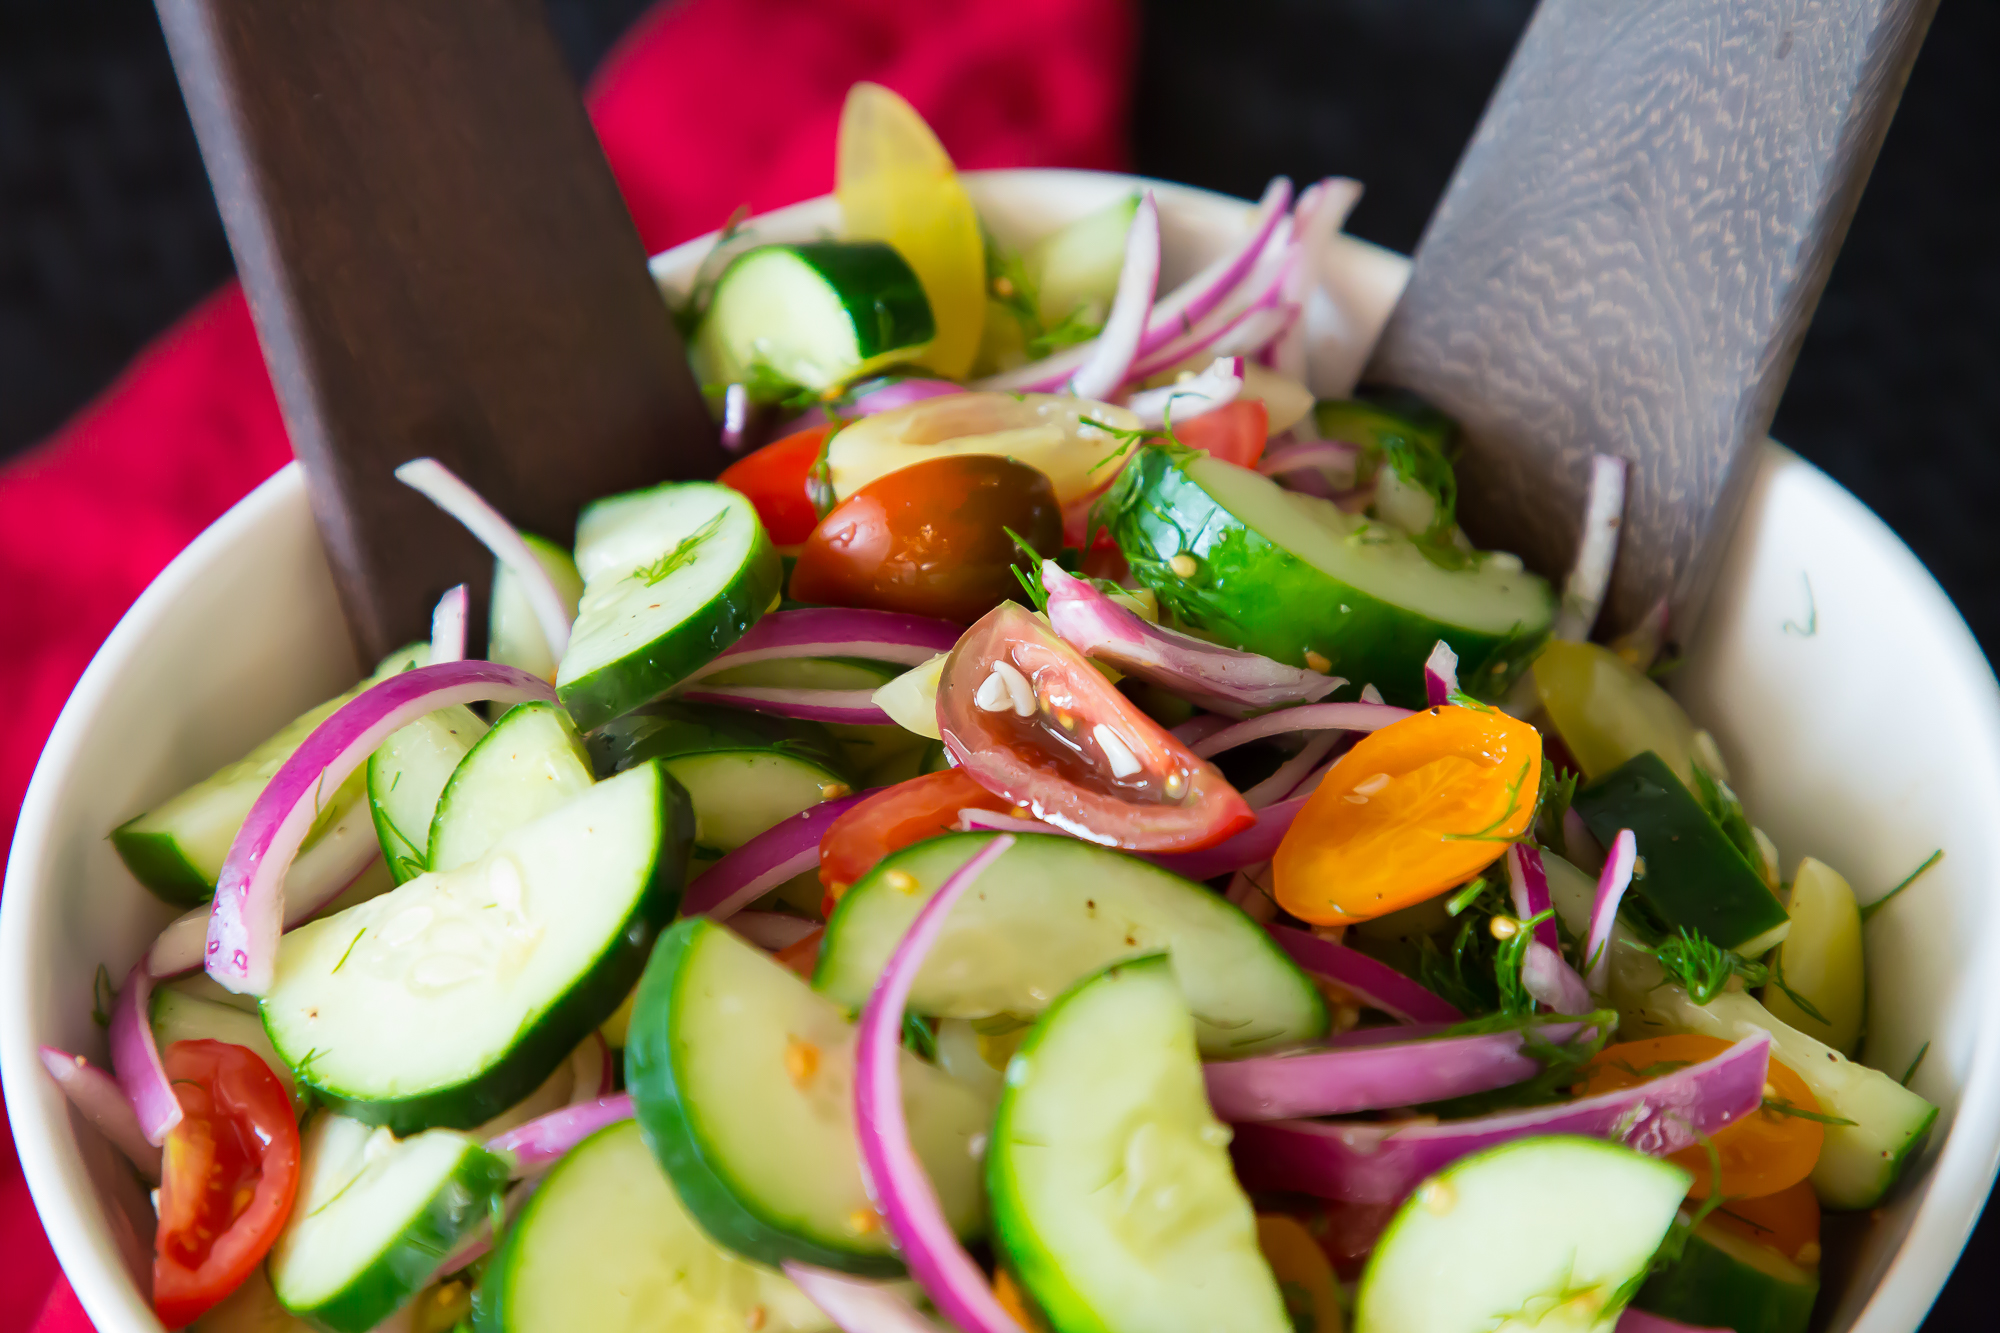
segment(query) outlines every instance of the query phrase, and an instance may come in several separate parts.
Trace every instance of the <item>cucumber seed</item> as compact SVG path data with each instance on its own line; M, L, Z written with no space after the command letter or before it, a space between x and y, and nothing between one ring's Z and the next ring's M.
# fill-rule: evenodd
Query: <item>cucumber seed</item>
M887 886L896 892L906 895L914 894L919 886L917 878L908 872L900 869L892 869L886 873L884 879Z

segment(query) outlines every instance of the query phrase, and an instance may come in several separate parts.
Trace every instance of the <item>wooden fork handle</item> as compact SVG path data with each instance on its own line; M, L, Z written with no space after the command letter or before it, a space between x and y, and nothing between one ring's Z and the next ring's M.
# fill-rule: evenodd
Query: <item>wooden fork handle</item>
M646 273L647 258L536 0L157 0L157 6L295 450L307 470L315 511L358 647L370 660L424 633L433 600L452 583L472 581L480 608L492 561L448 519L392 478L394 465L416 456L437 456L522 527L567 542L582 500L671 477L712 476L724 461L669 313Z
M1420 391L1466 426L1459 476L1465 529L1480 545L1515 551L1541 573L1559 577L1574 559L1591 453L1614 453L1632 464L1620 552L1599 635L1619 633L1666 597L1682 630L1697 617L1726 534L1835 256L1935 8L1936 0L1542 0L1416 252L1413 273L1366 378Z

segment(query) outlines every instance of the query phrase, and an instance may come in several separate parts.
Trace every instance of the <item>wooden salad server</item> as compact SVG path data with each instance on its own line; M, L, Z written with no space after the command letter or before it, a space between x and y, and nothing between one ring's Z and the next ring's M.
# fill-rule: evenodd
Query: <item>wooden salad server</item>
M161 20L295 451L305 467L315 513L357 647L369 662L427 632L432 604L452 584L471 583L475 615L483 608L493 560L455 522L392 476L396 464L434 455L523 528L567 543L583 501L671 478L713 476L725 461L668 309L647 274L645 252L536 0L157 0Z
M1630 630L1664 602L1679 636L1693 625L1818 299L1934 11L1937 0L1541 0L1416 251L1413 272L1364 378L1419 392L1464 424L1457 488L1465 530L1479 546L1514 551L1539 572L1558 576L1574 560L1592 453L1610 453L1630 463L1622 538L1599 637Z

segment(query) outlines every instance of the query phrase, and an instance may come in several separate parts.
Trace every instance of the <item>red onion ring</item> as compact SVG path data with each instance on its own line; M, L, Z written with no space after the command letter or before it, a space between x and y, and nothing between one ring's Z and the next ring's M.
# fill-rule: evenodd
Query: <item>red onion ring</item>
M512 1158L517 1177L541 1172L596 1131L630 1118L635 1114L629 1093L619 1093L564 1107L497 1135L485 1144L485 1150Z
M1215 348L1226 340L1231 344L1274 334L1284 315L1278 310L1284 277L1294 258L1293 219L1284 216L1277 221L1242 282L1227 293L1206 316L1187 321L1170 331L1173 337L1145 350L1128 375L1129 379L1145 379L1162 373L1204 354L1221 355ZM1274 311L1272 324L1259 321L1258 311Z
M1187 879L1204 881L1270 860L1306 801L1301 797L1273 803L1255 811L1256 824L1214 846L1191 852L1146 854L1144 858Z
M1607 592L1616 556L1626 488L1627 466L1624 460L1603 454L1595 454L1585 499L1585 507L1577 556L1563 588L1560 609L1551 633L1556 639L1587 640Z
M795 689L739 686L711 686L678 696L690 702L711 703L797 719L841 724L886 725L893 721L873 700L874 690Z
M1423 668L1428 707L1443 706L1450 702L1449 696L1460 688L1457 678L1458 657L1456 653L1444 640L1438 640Z
M162 1154L160 1148L149 1140L126 1093L111 1075L87 1063L84 1058L45 1045L38 1048L44 1068L80 1113L152 1183L161 1179Z
M1206 759L1251 741L1298 731L1335 730L1370 732L1410 716L1410 710L1379 703L1352 702L1310 704L1271 712L1215 731L1189 746L1196 756Z
M768 829L723 856L689 884L680 907L684 916L703 915L724 922L783 882L819 865L819 842L838 816L864 799L868 792L818 803Z
M684 680L683 686L725 669L771 660L818 657L849 657L916 666L955 646L963 628L945 620L881 610L833 608L808 608L773 612L763 617L728 649Z
M460 583L441 596L433 613L429 665L463 660L467 654L467 625L470 593L466 584Z
M1112 396L1129 376L1157 294L1161 252L1157 203L1151 190L1145 191L1129 226L1120 274L1109 313L1088 357L1069 378L1063 391L1083 399L1104 400Z
M743 910L731 914L727 919L728 926L745 939L768 952L776 953L797 943L823 927L819 922L781 912Z
M1574 1134L1609 1139L1650 1155L1665 1156L1691 1145L1755 1111L1762 1103L1771 1036L1761 1030L1711 1059L1629 1088L1566 1102L1448 1122L1346 1122L1293 1120L1238 1125L1231 1150L1246 1188L1297 1191L1353 1203L1394 1203L1406 1197L1420 1182L1466 1154L1531 1135Z
M351 888L375 866L381 852L366 797L357 800L313 845L302 852L286 872L284 928L288 930L317 914ZM159 935L142 960L156 982L197 969L203 964L210 909L206 904L175 919Z
M420 493L458 521L515 575L542 631L552 659L559 662L567 648L572 619L561 592L512 524L477 492L434 458L420 458L404 463L394 470L398 479Z
M1622 829L1616 836L1599 877L1584 954L1586 970L1585 983L1592 994L1604 994L1608 986L1612 937L1619 907L1631 881L1636 862L1636 839L1631 829Z
M1164 427L1169 419L1184 421L1199 417L1237 400L1244 386L1244 357L1219 357L1201 372L1174 383L1132 394L1124 405L1139 417L1141 426Z
M1273 924L1265 928L1300 968L1331 980L1368 1007L1387 1014L1407 1025L1463 1022L1464 1016L1457 1008L1403 973L1358 951L1295 928Z
M1277 477L1299 472L1310 472L1320 474L1332 489L1346 489L1352 487L1359 456L1358 447L1344 442L1313 440L1288 443L1266 453L1257 465L1257 470L1266 476Z
M781 1266L786 1275L844 1333L943 1333L939 1326L916 1309L901 1293L882 1283L854 1277L787 1259Z
M150 1024L150 1001L154 981L143 965L135 965L114 1003L110 1017L108 1039L113 1070L147 1143L159 1146L183 1118L183 1111L165 1072Z
M1236 1123L1337 1115L1410 1106L1496 1089L1526 1080L1540 1071L1541 1062L1525 1051L1527 1036L1519 1031L1348 1045L1204 1064L1204 1075L1210 1103L1219 1118ZM1550 1025L1542 1034L1551 1042L1570 1041L1583 1024Z
M948 1320L967 1333L1022 1333L998 1301L977 1264L958 1242L911 1142L902 1098L900 1037L906 1003L914 978L956 901L1016 840L1003 833L951 874L921 911L898 946L864 1007L858 1026L854 1096L863 1178L912 1274Z
M231 991L261 995L270 988L283 921L285 876L318 811L319 793L337 788L389 735L430 712L454 704L488 700L505 702L556 701L553 687L519 668L479 660L417 667L381 681L348 702L318 726L279 769L255 801L232 845L219 875L207 931L206 964L209 974Z

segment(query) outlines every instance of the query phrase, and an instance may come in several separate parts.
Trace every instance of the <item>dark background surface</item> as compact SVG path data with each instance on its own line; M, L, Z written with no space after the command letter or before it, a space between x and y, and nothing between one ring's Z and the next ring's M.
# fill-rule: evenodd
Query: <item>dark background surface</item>
M1988 509L2000 496L2000 454L1991 441L2000 416L2000 262L1995 259L1996 135L2000 135L2000 6L1989 0L1944 0L1779 411L1773 434L1827 471L1881 515L1932 569L1991 655L2000 644L2000 546L1989 537ZM0 458L33 444L111 380L135 350L230 274L230 257L148 0L0 0ZM1349 230L1404 252L1413 246L1532 6L1522 0L1153 0L1147 2L1133 134L1137 170L1253 197L1271 175L1351 175L1369 186ZM550 19L579 77L588 73L646 0L549 0ZM1975 1285L2000 1262L2000 1221L1988 1217L1925 1328L1927 1333L1994 1327L1992 1303Z

